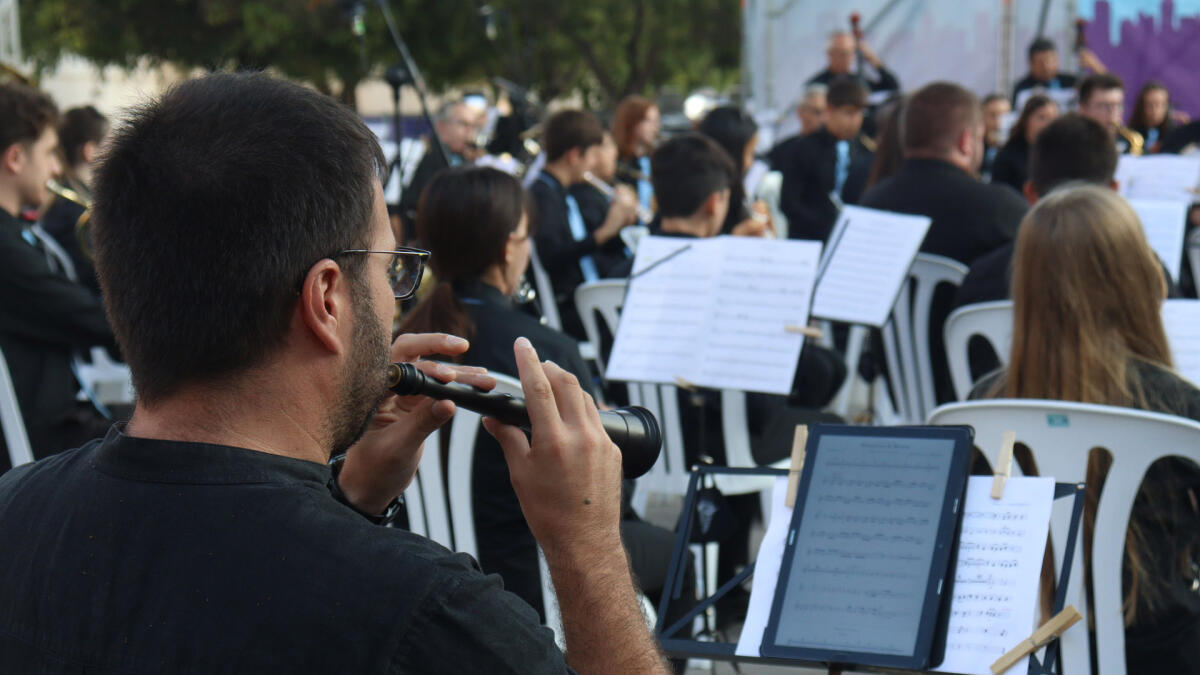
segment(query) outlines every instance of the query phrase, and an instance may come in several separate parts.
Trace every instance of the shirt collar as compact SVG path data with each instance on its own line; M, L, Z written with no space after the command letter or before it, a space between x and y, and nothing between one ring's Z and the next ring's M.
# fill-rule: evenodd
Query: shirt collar
M328 465L241 448L205 443L151 439L131 436L124 433L122 423L112 427L97 449L93 461L98 470L110 475L133 480L166 483L199 484L304 483L325 487L331 477Z
M477 279L456 282L454 285L456 293L461 297L473 298L489 304L496 304L510 307L514 302L496 287Z

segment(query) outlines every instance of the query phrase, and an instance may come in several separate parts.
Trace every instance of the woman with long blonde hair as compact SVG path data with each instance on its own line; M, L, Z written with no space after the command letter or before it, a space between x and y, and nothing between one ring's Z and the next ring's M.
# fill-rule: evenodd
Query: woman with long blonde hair
M1200 390L1174 372L1160 313L1166 290L1159 261L1148 244L1138 217L1126 201L1108 188L1074 183L1048 194L1029 212L1019 228L1013 265L1014 324L1009 367L978 384L976 391L987 397L1050 399L1129 407L1200 419ZM1200 485L1200 468L1187 460L1169 459L1156 462L1145 475L1131 515L1125 544L1124 585L1128 673L1200 673L1200 569L1196 566L1200 521L1196 498ZM1105 454L1094 451L1087 470L1088 491L1084 542L1089 542L1097 498L1111 462Z

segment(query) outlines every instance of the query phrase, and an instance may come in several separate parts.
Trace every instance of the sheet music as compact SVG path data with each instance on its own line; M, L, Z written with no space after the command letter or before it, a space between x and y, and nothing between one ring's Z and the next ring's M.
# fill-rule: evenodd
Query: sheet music
M848 205L842 211L830 237L827 251L822 260L820 275L813 303L812 314L826 319L879 327L886 322L896 298L931 223L929 217L898 214Z
M991 675L990 665L1032 633L1036 627L1039 583L1055 488L1054 479L1045 477L1017 477L1006 480L1003 499L995 500L990 497L992 476L971 476L968 482L958 553L945 659L936 670L967 675ZM1009 672L1022 673L1027 672L1027 660L1019 663Z
M775 644L794 647L900 655L914 653L944 503L954 439L939 438L886 438L832 435L823 437L817 453L808 457L813 473L804 502L803 519L794 530L795 548L783 598Z
M1134 157L1123 154L1119 160L1116 176L1120 193L1128 199L1150 199L1191 202L1200 200L1200 195L1196 191L1200 184L1200 156L1156 155Z
M733 237L698 239L644 237L638 247L633 274L606 375L612 380L673 383L679 377L700 386L782 394L789 393L804 336L786 331L789 325L807 326L810 301L820 249L820 243Z
M1171 351L1175 371L1193 383L1200 383L1200 300L1174 299L1163 302L1162 315L1165 330Z
M1144 199L1128 199L1142 224L1150 246L1166 266L1172 278L1178 282L1182 262L1184 247L1184 233L1189 205L1187 201L1177 200L1173 201Z
M773 490L767 528L757 554L748 609L735 652L739 656L761 656L761 646L777 585L787 534L794 510L786 505L788 476L779 476Z

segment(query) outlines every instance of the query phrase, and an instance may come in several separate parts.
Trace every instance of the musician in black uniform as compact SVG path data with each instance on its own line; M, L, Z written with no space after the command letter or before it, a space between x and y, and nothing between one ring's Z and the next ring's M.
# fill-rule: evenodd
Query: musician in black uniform
M469 163L471 147L480 126L480 120L470 107L461 101L451 101L442 105L436 114L434 131L449 155L444 158L433 139L427 140L426 149L408 185L404 187L399 206L403 227L403 242L411 245L415 239L415 219L417 206L423 189L437 173L447 168Z
M61 184L75 193L84 203L90 203L92 166L109 131L109 121L91 105L69 109L63 114L58 130L60 152L65 162ZM41 219L42 226L70 257L78 281L99 297L100 289L90 255L84 251L78 226L85 222L86 205L61 197L54 200Z
M613 187L612 197L588 181L577 183L568 188L568 192L577 202L587 230L593 233L603 227L608 217L614 200L618 198L632 204L637 198L632 189L621 183L614 184L617 167L617 149L611 133L605 130L603 143L592 151L594 161L591 172L595 178ZM597 248L593 255L599 275L604 278L621 277L627 276L631 269L632 255L618 235Z
M574 291L580 284L602 278L595 256L598 250L618 236L621 229L635 221L637 203L619 195L610 205L604 222L599 228L589 231L576 199L567 192L568 188L584 180L584 174L593 168L599 147L603 142L603 128L592 114L578 110L564 110L553 115L543 126L543 146L547 163L529 190L535 203L536 223L534 238L537 254L551 281L565 332L579 340L585 340L586 336L574 305Z
M809 79L805 84L820 84L831 85L836 78L847 75L853 75L856 64L856 48L854 36L845 31L836 31L831 36L826 50L828 64L826 68ZM882 61L864 41L859 40L857 47L863 58L877 73L878 77L873 79L861 75L862 82L872 93L883 91L895 91L900 89L900 85L895 75L885 67Z
M1012 105L1014 109L1021 108L1025 104L1026 92L1048 94L1061 105L1065 103L1053 92L1068 92L1076 88L1078 78L1075 74L1060 72L1057 48L1053 41L1044 37L1039 37L1032 41L1028 49L1029 73L1015 84L1012 94ZM1096 73L1106 73L1106 68L1094 53L1080 44L1077 50L1079 65Z
M781 160L783 179L780 206L788 221L788 237L794 239L826 240L843 204L855 204L859 200L873 161L873 149L868 147L860 134L867 95L865 87L854 77L841 77L829 85L827 120L822 128L812 134L800 137L792 146L790 156Z
M1106 128L1113 137L1119 154L1141 155L1143 148L1143 140L1141 136L1123 126L1125 93L1122 80L1115 75L1105 73L1088 76L1079 84L1078 107L1079 113L1096 121Z

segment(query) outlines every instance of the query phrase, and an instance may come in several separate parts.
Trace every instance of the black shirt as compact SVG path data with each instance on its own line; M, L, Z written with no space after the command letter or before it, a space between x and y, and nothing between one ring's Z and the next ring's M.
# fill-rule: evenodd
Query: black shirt
M851 73L847 75L858 77L862 82L872 92L900 90L900 86L898 80L893 73L885 67L874 68L880 77L874 81L863 76L858 76ZM840 75L834 73L827 67L809 79L805 85L818 84L828 85Z
M528 605L502 589L498 577L482 575L471 559L406 531L377 527L330 496L330 471L325 465L233 447L133 438L114 428L105 439L7 473L0 482L0 579L0 672L13 673L345 672L352 673L569 672L551 634Z
M993 162L991 173L991 183L1007 185L1021 193L1028 178L1030 146L1024 137L1010 139L998 152Z
M576 199L587 231L593 233L602 226L607 216L611 201L605 194L591 184L582 183L570 186L568 193ZM622 277L628 274L633 263L620 236L616 236L599 246L593 254L599 275L604 278Z
M1069 90L1075 88L1077 79L1074 75L1059 72L1055 77L1047 81L1035 79L1032 74L1028 74L1015 85L1012 96L1013 109L1019 111L1017 103L1020 94L1024 91L1036 88L1046 90Z
M1176 129L1166 137L1160 149L1161 153L1171 153L1178 154L1192 144L1200 144L1200 120L1195 120Z
M597 243L593 236L586 236L577 241L571 231L566 201L567 189L548 171L543 170L529 190L535 206L537 224L534 230L534 240L540 261L550 278L563 324L563 330L578 340L585 340L586 336L574 305L574 290L585 281L579 264L582 257L596 253Z

